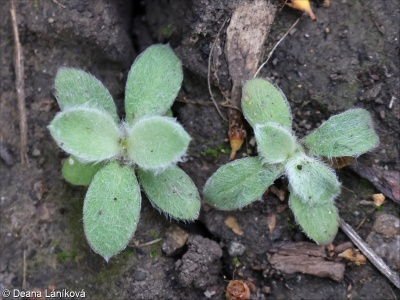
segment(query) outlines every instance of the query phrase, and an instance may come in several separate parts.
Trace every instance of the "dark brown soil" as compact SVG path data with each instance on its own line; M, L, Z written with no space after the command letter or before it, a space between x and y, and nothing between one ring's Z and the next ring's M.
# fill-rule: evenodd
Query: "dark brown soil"
M251 280L255 288L250 299L398 299L398 290L370 263L360 266L347 262L344 280L340 283L308 275L264 274L269 265L267 253L273 242L308 240L294 222L290 210L280 210L285 203L270 193L264 199L235 212L219 212L204 205L199 221L192 224L180 223L192 235L182 253L170 258L163 254L160 243L141 248L134 246L164 237L165 230L175 222L158 213L148 202L144 201L139 225L132 242L123 252L106 263L101 257L90 250L83 233L82 208L85 189L71 186L62 179L60 169L66 154L57 148L46 127L59 109L53 95L54 75L61 66L78 67L93 74L107 86L117 102L121 115L125 80L129 69L137 54L153 43L169 42L183 62L186 74L179 98L210 102L207 86L207 61L211 46L222 23L243 0L226 1L198 0L152 0L142 1L16 0L20 36L25 58L25 87L29 135L28 152L30 169L19 163L19 114L17 106L13 60L14 47L10 14L10 2L3 0L0 15L0 82L1 86L0 119L1 167L0 194L0 290L22 290L25 278L27 291L50 289L76 291L84 290L88 299L206 299L225 299L226 280L232 279L235 261L241 261L234 278ZM399 6L396 0L333 1L326 9L319 0L312 2L318 21L314 22L305 16L277 49L260 76L273 79L285 93L292 107L296 132L302 137L331 115L352 107L362 107L371 112L381 141L380 146L357 160L356 164L399 172L400 94L399 67ZM227 125L220 117L213 106L194 105L177 102L173 107L174 114L193 138L187 162L180 164L201 190L207 178L220 166L229 161L226 139ZM378 192L373 185L349 169L345 168L338 173L344 186L337 202L341 217L355 228L366 216L368 210L358 203ZM265 57L279 39L299 16L299 12L289 8L278 9L265 48ZM240 237L223 223L227 216L234 216L244 234ZM230 83L226 66L222 64L218 71L222 87L229 91ZM382 211L398 216L400 207L388 198ZM365 239L371 231L375 213L357 231ZM277 217L276 228L271 234L268 230L268 216L273 214ZM349 240L340 230L335 245ZM222 99L218 87L213 85L217 101ZM270 294L263 293L269 286Z

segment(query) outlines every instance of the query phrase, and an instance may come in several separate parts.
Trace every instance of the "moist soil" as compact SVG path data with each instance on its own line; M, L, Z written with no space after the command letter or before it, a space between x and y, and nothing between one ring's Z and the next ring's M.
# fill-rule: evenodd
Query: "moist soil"
M346 268L342 282L298 273L289 275L270 271L268 251L276 241L309 241L296 225L289 209L281 209L288 204L271 193L239 211L223 212L214 210L203 203L199 220L193 223L180 223L163 216L144 198L139 225L130 245L107 263L89 248L83 232L82 209L86 188L71 186L62 179L60 170L66 154L57 147L46 127L58 111L53 89L55 73L63 66L80 68L93 74L103 82L115 99L121 116L125 82L129 68L137 55L151 44L169 42L183 62L185 75L182 89L173 108L173 113L193 138L186 162L179 164L191 177L200 191L208 177L218 168L229 161L229 145L226 141L228 125L212 106L207 87L207 65L211 46L221 25L242 1L183 0L113 1L15 0L24 57L29 167L21 165L19 157L19 112L17 104L13 59L14 47L9 1L2 1L0 24L1 101L0 114L1 169L0 194L1 198L0 289L35 291L56 290L83 291L88 299L225 299L226 282L233 278L251 281L251 299L398 299L399 291L369 262L360 266L344 261ZM276 50L259 76L269 78L279 85L289 100L294 116L294 127L298 136L304 136L332 115L353 107L363 107L371 113L380 139L379 147L357 159L353 164L380 170L399 171L399 131L399 5L395 0L376 1L312 1L316 23L305 15ZM370 234L377 212L368 215L369 207L360 206L360 200L370 200L372 194L381 192L350 168L346 167L337 172L344 188L336 203L341 217L354 228L365 220L357 231L364 240ZM301 13L291 8L278 8L265 47L264 58ZM191 235L180 253L167 257L162 250L162 241L142 247L137 246L164 237L166 230L176 224ZM222 64L218 70L220 85L212 75L213 91L218 102L223 101L221 92L231 89L226 65ZM399 205L387 198L381 212L399 216ZM243 234L239 235L226 226L224 220L233 215ZM249 143L252 134L249 130L249 138L237 157L256 151ZM349 240L340 230L333 244L338 245ZM276 226L271 232L268 228L271 214L276 216ZM285 189L284 179L274 183L278 188Z

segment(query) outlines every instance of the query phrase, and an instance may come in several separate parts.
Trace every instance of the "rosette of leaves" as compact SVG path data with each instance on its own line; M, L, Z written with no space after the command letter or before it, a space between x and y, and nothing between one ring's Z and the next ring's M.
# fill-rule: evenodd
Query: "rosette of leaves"
M154 207L168 216L180 220L193 220L197 218L200 208L200 198L197 189L187 174L176 165L186 153L191 138L181 125L174 119L166 116L181 86L183 76L181 63L168 45L155 45L150 47L138 57L132 66L127 79L125 95L126 120L119 121L115 104L110 94L100 81L84 71L70 68L61 68L56 75L55 84L56 97L61 110L52 121L48 127L53 138L62 149L72 155L66 159L62 172L66 180L75 185L89 185L83 208L83 220L85 235L92 249L107 261L126 247L134 233L139 219L141 204L141 187Z
M220 168L209 178L204 187L203 194L207 203L221 210L232 210L241 208L260 198L269 186L280 176L286 175L288 179L290 192L289 203L297 222L306 234L318 244L329 244L334 238L338 229L338 212L334 202L340 191L341 185L337 178L333 169L323 163L323 159L334 159L338 157L349 156L356 157L376 147L378 143L378 137L374 130L370 114L365 109L352 109L332 117L310 134L301 140L297 139L292 130L292 118L289 104L281 90L265 79L252 79L243 86L242 105L243 114L254 130L259 156L240 159L229 163Z

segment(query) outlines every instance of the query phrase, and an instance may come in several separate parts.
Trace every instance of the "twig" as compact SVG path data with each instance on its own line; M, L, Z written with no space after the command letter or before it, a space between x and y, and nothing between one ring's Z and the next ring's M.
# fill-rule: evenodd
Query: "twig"
M155 244L163 240L161 239L163 238L160 238L156 239L152 241L135 246L137 247L144 247Z
M24 59L22 51L22 47L19 39L17 19L15 7L14 0L11 0L11 15L14 38L15 44L14 65L16 76L16 80L15 80L17 96L18 106L20 117L19 123L20 131L20 150L21 164L29 167L29 162L27 154L28 135L27 124L26 109L25 105L24 68Z
M24 250L23 253L23 274L22 289L25 290L26 290L26 272L27 268L26 261L26 250Z
M285 38L290 32L297 24L301 18L299 17L289 29L279 41L278 41L270 52L265 62L263 62L256 72L254 76L254 78L256 78L261 69L266 65L274 52L278 46Z
M62 7L62 8L66 8L66 6L60 3L56 0L52 0L52 2Z
M399 275L391 270L386 264L360 237L344 220L340 218L339 223L342 230L350 239L361 251L371 262L381 272L398 288L400 289L400 279Z
M210 75L211 71L211 60L214 48L219 38L221 32L228 19L226 19L223 23L219 30L215 39L210 50L210 52L208 60L208 70L207 79L208 87L211 99L213 102L218 112L222 119L226 121L227 120L223 115L220 110L215 99L214 98L211 87Z
M356 228L355 230L357 231L365 222L377 208L377 206L374 207L374 208L367 212L367 213L365 217Z
M209 106L216 105L214 104L204 100L195 100L187 99L186 97L182 97L184 98L182 99L177 98L176 101L188 104L205 106ZM222 103L220 103L216 104L220 106L222 107L231 108L241 112L241 109L233 105Z

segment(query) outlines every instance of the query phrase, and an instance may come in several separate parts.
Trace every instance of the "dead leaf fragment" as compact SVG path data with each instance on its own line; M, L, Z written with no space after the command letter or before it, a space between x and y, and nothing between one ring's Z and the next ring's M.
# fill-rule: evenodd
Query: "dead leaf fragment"
M229 300L233 300L250 299L250 290L248 286L244 281L238 280L231 280L228 285L226 291L226 299Z
M270 233L272 233L276 226L276 215L274 214L272 214L267 216L267 221L269 232Z
M366 263L366 257L362 254L360 252L357 248L357 250L353 248L349 248L337 256L342 257L348 260L353 262L358 266Z
M287 5L291 7L305 12L310 16L313 21L315 21L317 20L312 10L309 0L290 0L292 1L287 1L286 4Z
M286 197L286 192L285 190L281 190L274 186L271 186L270 189L271 192L278 197L280 201L284 201Z
M244 235L243 234L243 231L241 230L239 225L235 217L230 216L226 218L225 222L224 222L226 226L230 228L234 233L240 236Z
M373 201L375 204L375 205L379 207L380 206L384 203L385 199L385 196L381 193L379 194L373 194L372 197Z

